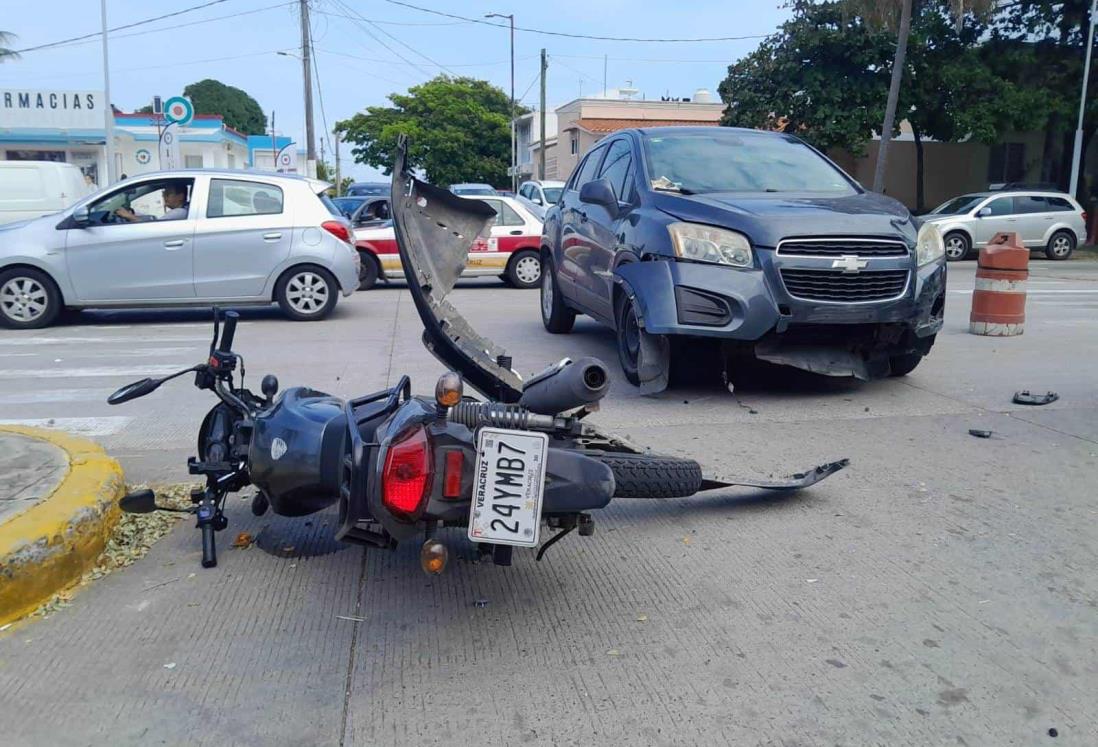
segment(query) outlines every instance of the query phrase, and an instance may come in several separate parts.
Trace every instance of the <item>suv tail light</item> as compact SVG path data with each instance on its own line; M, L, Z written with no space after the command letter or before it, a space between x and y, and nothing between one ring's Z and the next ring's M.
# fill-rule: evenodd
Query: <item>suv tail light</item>
M1083 211L1081 214L1084 223L1085 225L1089 217L1087 212Z
M418 426L407 432L391 443L386 455L381 476L381 495L383 505L397 517L413 521L421 510L431 488L432 474L431 446L425 428Z
M322 228L343 241L347 243L352 243L350 231L344 224L338 221L326 221L321 224Z

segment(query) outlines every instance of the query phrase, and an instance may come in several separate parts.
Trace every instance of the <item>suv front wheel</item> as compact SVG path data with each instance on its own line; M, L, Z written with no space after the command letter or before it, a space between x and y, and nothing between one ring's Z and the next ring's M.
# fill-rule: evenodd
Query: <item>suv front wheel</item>
M549 333L560 334L570 332L575 322L576 313L565 305L556 277L552 261L547 258L543 261L541 268L540 304L543 325Z

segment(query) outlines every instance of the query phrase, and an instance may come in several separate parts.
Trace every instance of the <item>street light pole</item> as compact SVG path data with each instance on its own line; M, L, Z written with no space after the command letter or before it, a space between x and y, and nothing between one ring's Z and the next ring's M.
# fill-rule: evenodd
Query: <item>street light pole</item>
M114 153L114 123L113 108L111 102L109 65L107 11L106 0L101 0L102 47L105 103L105 152L107 163L106 186L113 184L117 179L117 171Z
M515 65L514 42L514 14L503 14L491 13L486 14L485 18L505 18L509 20L510 30L510 121L511 155L510 159L511 187L513 192L517 189L516 131L515 120L516 116L515 99Z
M1075 134L1071 177L1068 192L1077 197L1079 176L1081 164L1084 116L1088 86L1096 19L1098 15L1098 0L1093 0L1090 15L1089 31L1085 57L1085 62L1079 107L1077 128Z
M309 0L300 0L302 57L303 70L306 142L306 176L316 177L316 164L317 158L315 145L312 102L311 47L309 15Z

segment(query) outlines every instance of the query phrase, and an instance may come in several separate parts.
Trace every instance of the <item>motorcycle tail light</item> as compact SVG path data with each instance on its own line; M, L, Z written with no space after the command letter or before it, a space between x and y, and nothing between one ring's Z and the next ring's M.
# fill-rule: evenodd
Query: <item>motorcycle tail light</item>
M463 452L459 450L451 450L446 453L445 458L443 485L443 497L449 499L457 499L461 497L461 487L464 458Z
M352 243L350 233L348 229L343 223L336 221L326 221L321 224L321 227L344 242Z
M381 479L382 504L394 515L407 520L414 520L427 498L432 483L431 448L426 430L422 427L415 427L391 443L385 458Z

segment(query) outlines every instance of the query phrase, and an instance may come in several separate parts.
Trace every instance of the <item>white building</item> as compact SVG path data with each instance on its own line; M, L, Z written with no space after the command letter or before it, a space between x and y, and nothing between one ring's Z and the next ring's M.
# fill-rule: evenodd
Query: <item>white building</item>
M76 165L98 185L104 186L107 172L106 154L105 99L101 91L37 90L14 90L0 88L0 160L41 160L66 162ZM184 167L245 168L250 164L247 136L224 124L220 115L196 115L188 125L179 130L180 153ZM159 169L159 130L166 123L152 114L128 114L114 111L114 151L117 174L130 176Z

